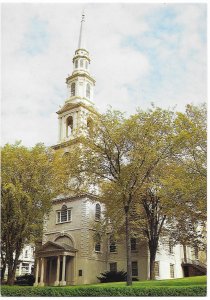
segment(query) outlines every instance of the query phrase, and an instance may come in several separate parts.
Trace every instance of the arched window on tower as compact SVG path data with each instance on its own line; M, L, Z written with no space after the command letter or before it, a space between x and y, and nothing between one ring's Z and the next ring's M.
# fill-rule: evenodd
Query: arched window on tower
M83 68L84 62L83 64L83 59L81 59L80 62L80 67Z
M78 68L78 60L76 60L75 63L75 68Z
M71 96L75 96L75 92L76 88L75 82L74 81L71 85Z
M116 242L114 237L112 234L110 237L109 244L109 248L110 252L114 253L113 252L115 253L116 251L117 246L116 248Z
M86 88L86 97L89 98L90 98L90 85L91 84L87 83Z
M98 232L95 237L95 250L96 252L100 252L101 250L101 236Z
M97 203L95 207L95 220L99 221L101 218L101 208L100 204Z
M71 116L69 116L66 121L66 137L68 137L72 134L73 130L73 117Z
M71 209L68 209L66 205L64 204L61 209L62 210L57 211L57 223L62 223L71 221Z

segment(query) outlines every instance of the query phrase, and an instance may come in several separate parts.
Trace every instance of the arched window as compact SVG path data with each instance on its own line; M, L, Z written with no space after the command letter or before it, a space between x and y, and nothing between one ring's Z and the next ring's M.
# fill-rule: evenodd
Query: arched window
M85 64L86 69L88 69L88 61L86 61Z
M83 59L81 59L80 62L80 67L83 68Z
M97 203L95 207L95 220L99 221L101 218L101 208L100 204Z
M64 204L59 212L58 210L57 213L57 223L62 223L71 221L71 209L68 209L66 205Z
M110 252L116 252L116 243L113 235L110 236L109 246Z
M71 96L75 96L75 94L76 86L74 82L71 84Z
M91 84L87 83L86 88L86 97L89 98L90 98L90 85Z
M75 63L75 68L78 68L78 60L76 60Z
M100 252L101 250L101 236L98 232L95 237L95 250L96 252Z
M66 137L68 137L72 134L73 130L73 117L71 116L69 116L66 121Z

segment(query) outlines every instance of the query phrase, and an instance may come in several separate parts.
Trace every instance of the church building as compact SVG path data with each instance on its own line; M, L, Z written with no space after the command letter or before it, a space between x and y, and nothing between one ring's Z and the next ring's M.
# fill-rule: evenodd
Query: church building
M97 200L87 194L77 196L59 197L53 200L52 208L48 217L44 223L44 230L42 243L41 247L36 250L35 286L41 286L50 285L59 286L88 284L100 282L97 278L102 272L109 271L126 271L126 249L124 240L112 241L106 233L96 240L95 235L94 223L99 222L102 217L102 213L103 207ZM68 96L62 108L58 109L58 143L51 147L55 150L60 149L65 153L68 153L73 145L78 142L80 137L91 124L93 116L97 112L94 106L94 91L95 81L90 72L90 57L85 42L85 15L82 15L78 47L73 58L73 69L72 73L66 80ZM169 243L160 245L156 258L155 267L155 273L156 279L161 279L178 278L186 276L183 263L184 254L181 245L172 246ZM138 280L145 280L149 279L149 251L146 243L137 238L131 238L132 265L132 277ZM187 256L191 261L196 259L195 254L192 250L187 248Z

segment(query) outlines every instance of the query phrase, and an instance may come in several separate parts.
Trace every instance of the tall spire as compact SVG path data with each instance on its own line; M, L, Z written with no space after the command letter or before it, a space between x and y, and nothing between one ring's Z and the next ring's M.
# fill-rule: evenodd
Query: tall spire
M85 41L85 25L84 27L85 23L84 25L85 21L85 14L83 9L81 24L80 29L79 41L78 45L78 49L85 49L86 46Z

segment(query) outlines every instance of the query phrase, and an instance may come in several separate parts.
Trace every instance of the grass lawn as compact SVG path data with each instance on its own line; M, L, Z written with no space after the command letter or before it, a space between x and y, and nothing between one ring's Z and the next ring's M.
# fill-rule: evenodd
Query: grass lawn
M1 292L2 296L49 296L47 297L56 296L81 296L79 297L88 296L98 296L96 297L105 296L206 296L206 292L207 276L198 276L194 277L167 280L139 281L134 281L132 286L127 286L125 282L102 283L85 285L58 287L49 286L43 287L21 286L2 286Z
M134 287L139 287L137 288L144 287L173 287L184 286L182 287L189 286L195 286L206 285L207 283L207 276L196 276L192 277L188 277L176 279L162 280L156 280L138 281L134 281L132 285ZM89 286L92 287L121 287L126 286L126 283L122 282L118 282L112 283L114 282L110 283L101 283L88 285L84 285L87 287Z

